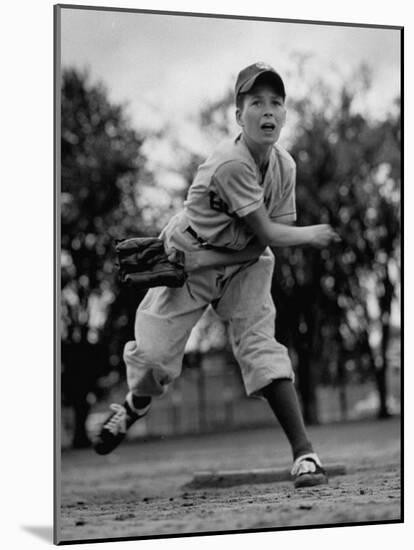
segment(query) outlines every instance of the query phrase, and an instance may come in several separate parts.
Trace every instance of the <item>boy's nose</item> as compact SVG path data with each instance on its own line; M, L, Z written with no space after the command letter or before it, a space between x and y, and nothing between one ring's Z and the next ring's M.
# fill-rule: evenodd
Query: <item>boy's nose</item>
M276 107L271 104L267 105L265 105L264 112L265 116L273 116L276 111Z

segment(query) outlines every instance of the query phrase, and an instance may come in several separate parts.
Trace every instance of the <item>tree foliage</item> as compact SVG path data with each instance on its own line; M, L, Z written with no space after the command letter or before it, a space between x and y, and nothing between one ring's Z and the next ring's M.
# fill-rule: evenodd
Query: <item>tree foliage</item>
M88 443L84 428L84 422L88 409L87 400L89 393L97 391L96 382L99 377L111 371L120 361L120 341L131 321L132 311L137 298L127 301L122 293L118 295L113 250L115 240L136 232L140 217L135 198L137 176L141 169L142 161L139 152L142 141L125 116L123 107L110 102L103 85L90 83L88 74L69 69L62 74L61 132L61 303L62 357L62 388L64 400L75 408L76 426L74 444L79 447Z
M310 422L318 421L315 386L319 381L344 382L346 378L363 379L369 373L374 373L380 397L380 417L388 416L386 386L387 352L389 342L391 307L399 284L400 216L400 124L399 115L390 113L384 120L376 120L354 109L354 104L367 89L361 84L358 95L354 84L343 84L337 96L320 80L310 94L293 102L292 106L299 121L290 151L297 163L297 200L299 224L331 223L343 238L340 244L321 251L306 248L277 251L279 259L274 288L276 302L282 302L288 318L292 345L298 356L299 385L304 402L306 419ZM324 100L318 103L313 100L315 94Z

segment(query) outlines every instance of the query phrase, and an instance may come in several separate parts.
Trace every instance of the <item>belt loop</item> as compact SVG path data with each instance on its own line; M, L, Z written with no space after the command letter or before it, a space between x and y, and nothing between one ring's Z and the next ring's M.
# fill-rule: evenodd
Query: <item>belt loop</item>
M191 226L188 226L186 230L188 232L197 240L202 247L207 249L211 248L211 245L210 245L200 237L197 234L193 229Z

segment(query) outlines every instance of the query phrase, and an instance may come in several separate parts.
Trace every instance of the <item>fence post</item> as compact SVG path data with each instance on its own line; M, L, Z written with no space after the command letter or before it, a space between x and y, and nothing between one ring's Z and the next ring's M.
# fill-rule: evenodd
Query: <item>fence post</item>
M225 423L227 427L231 427L234 422L234 399L235 397L233 389L227 382L224 388L223 393L224 406L225 418Z
M199 431L201 433L205 431L207 427L206 408L206 392L205 375L203 367L203 359L200 353L199 361L198 370L197 368L198 378L197 383L198 389L198 409Z
M337 376L339 395L340 417L341 421L346 421L348 417L348 409L347 390L346 386L347 382L346 369L346 362L344 357L340 355L338 359L338 365Z
M171 412L172 410L171 419L172 431L174 435L179 434L181 427L181 418L182 396L181 391L177 386L173 391L171 397Z

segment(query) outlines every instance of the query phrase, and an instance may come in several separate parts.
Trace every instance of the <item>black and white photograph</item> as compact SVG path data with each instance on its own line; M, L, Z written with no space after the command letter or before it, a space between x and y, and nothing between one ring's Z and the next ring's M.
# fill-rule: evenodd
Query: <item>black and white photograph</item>
M337 527L403 523L402 463L403 377L402 344L403 261L402 102L403 26L303 20L56 4L54 14L56 336L55 347L55 414L54 543L59 544L119 541Z

